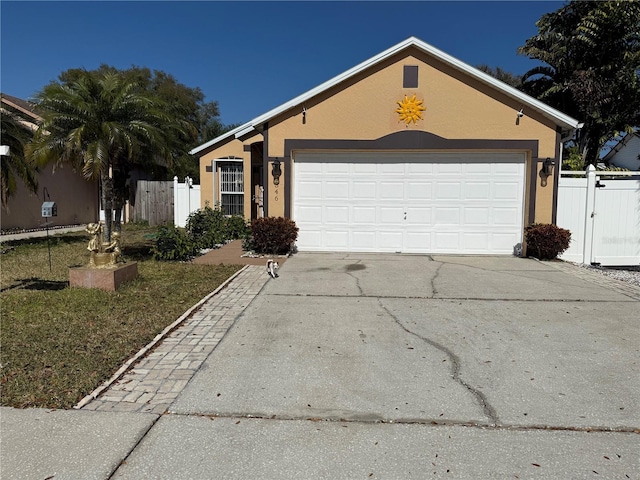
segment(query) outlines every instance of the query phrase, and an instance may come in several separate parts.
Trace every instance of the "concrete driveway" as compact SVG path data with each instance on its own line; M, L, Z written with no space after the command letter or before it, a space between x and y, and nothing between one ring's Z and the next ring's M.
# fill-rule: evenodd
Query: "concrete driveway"
M333 254L298 254L290 259L249 306L166 414L160 419L117 472L115 478L167 478L167 472L181 472L176 478L556 478L638 478L640 463L640 296L616 287L614 281L599 282L556 268L553 264L518 258Z

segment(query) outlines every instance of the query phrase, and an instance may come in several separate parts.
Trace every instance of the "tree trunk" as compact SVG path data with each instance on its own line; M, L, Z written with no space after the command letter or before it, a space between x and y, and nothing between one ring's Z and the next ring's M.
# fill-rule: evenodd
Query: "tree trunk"
M102 194L102 201L105 219L105 224L103 232L104 242L108 244L111 240L113 209L113 182L107 172L101 174Z

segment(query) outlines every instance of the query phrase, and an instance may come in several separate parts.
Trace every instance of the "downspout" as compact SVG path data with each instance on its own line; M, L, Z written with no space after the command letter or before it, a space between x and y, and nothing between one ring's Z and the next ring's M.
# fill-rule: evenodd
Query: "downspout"
M212 174L211 183L211 200L214 204L210 207L214 209L216 208L216 172L218 167L217 162L216 160L211 160L211 176Z

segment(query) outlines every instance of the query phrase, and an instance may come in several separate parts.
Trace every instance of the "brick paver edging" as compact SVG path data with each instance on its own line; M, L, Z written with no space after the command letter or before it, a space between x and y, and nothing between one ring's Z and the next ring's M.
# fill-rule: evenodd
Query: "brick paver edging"
M217 288L192 307L155 337L151 342L144 347L133 357L120 367L116 373L108 380L86 396L77 404L72 408L77 409L81 409L89 403L94 400L114 384L140 359L144 356L164 339L168 335L177 328L205 303L212 297L225 288L232 281L250 266L246 265L229 278Z

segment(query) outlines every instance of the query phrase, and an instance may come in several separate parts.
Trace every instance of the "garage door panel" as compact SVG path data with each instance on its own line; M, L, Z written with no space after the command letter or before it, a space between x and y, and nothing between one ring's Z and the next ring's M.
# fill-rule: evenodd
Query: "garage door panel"
M457 200L461 198L461 185L459 181L454 182L448 181L445 181L436 183L435 194L435 200Z
M490 225L490 207L464 207L464 224L467 225L483 226Z
M298 209L297 219L297 223L316 224L320 223L322 220L322 212L323 208L319 205L315 206L311 205L301 205Z
M456 252L460 251L459 234L458 232L435 232L434 234L435 246L438 251L445 252Z
M376 220L376 216L377 208L374 206L365 207L359 206L355 206L351 208L352 216L352 223L359 225L369 225L375 228Z
M329 230L324 232L324 242L328 248L336 249L342 251L346 251L349 247L349 235L348 231L342 230Z
M516 176L520 176L521 172L521 168L522 164L518 163L500 163L498 164L493 164L491 175L497 177L504 177L506 176L511 177Z
M296 195L302 200L316 200L320 201L322 198L322 182L318 180L304 180L306 181L301 181L296 190Z
M405 209L406 213L406 222L405 222L408 226L415 225L421 226L428 225L432 224L432 207L424 206L426 207L409 207Z
M492 224L496 226L509 226L514 224L519 219L518 210L515 208L506 208L494 207L492 210Z
M293 218L300 228L298 246L301 250L338 251L482 254L511 254L515 245L522 241L525 166L524 155L509 153L448 154L436 153L342 153L294 154L294 183Z
M339 200L348 201L349 197L349 182L326 181L324 185L325 199L335 199Z
M517 201L521 194L521 189L519 185L515 182L495 182L493 186L493 193L494 191L493 199L498 200L502 200Z
M431 163L417 163L408 163L406 169L407 173L411 175L426 175L431 176L433 173L434 165Z
M459 176L462 174L463 164L459 163L455 163L451 162L452 163L439 163L435 165L435 173L443 175L452 175Z
M378 212L377 224L381 225L402 225L404 221L404 207L379 207Z
M330 175L344 175L349 173L349 164L342 163L336 162L329 162L331 163L326 163L324 169L323 173Z
M426 252L431 250L431 233L427 232L416 232L408 231L406 234L405 244L406 246L406 251L409 253L415 253Z
M405 165L402 163L379 163L379 173L383 175L394 175L405 176Z
M486 181L484 182L469 182L465 184L464 195L464 199L473 200L489 200L491 191L491 186L490 182Z
M299 232L297 241L299 245L304 245L306 249L315 250L319 250L322 246L322 230L315 230L299 225Z
M490 245L490 236L488 232L471 232L462 234L462 243L464 251L475 252L484 252L488 250Z
M479 163L478 164L472 163L468 163L464 166L466 174L473 175L481 175L484 177L491 175L493 168L493 164Z
M374 163L364 163L362 164L352 164L352 171L354 174L365 175L374 175L378 173L378 165Z
M378 185L379 197L382 201L383 200L399 201L404 202L404 183L398 182L383 181Z
M403 232L396 230L382 230L377 232L376 237L376 244L378 248L382 251L391 252L400 252L403 244Z
M325 222L329 225L342 225L346 227L349 225L349 207L345 206L344 207L336 206L327 206L324 211L325 215Z
M416 203L424 203L432 198L432 182L416 181L407 181L405 184L405 189L407 193L406 198L409 204Z
M444 225L452 225L457 227L461 225L460 210L458 207L435 207L435 217L434 224L439 226Z
M498 233L496 232L491 235L492 248L496 250L505 252L507 254L512 253L515 245L520 242L519 237L512 233Z
M352 184L352 198L358 200L364 200L375 201L377 193L377 186L376 182L370 182L354 181Z

